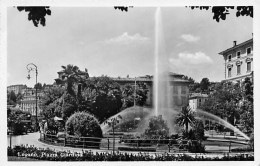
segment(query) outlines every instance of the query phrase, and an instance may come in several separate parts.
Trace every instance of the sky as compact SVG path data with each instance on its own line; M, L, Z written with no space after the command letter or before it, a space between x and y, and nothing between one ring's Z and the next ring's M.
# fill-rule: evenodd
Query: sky
M23 12L19 12L15 7L9 7L7 15L7 85L24 84L32 87L35 83L35 73L31 73L32 79L27 79L28 72L26 68L26 64L33 63L38 66L38 82L52 84L58 76L57 72L62 70L61 66L71 64L78 66L82 70L87 68L90 76L98 76L105 75L113 77L127 77L125 76L135 77L147 75L153 75L155 68L154 56L155 44L155 14L156 8L152 7L138 7L130 8L128 12L123 12L112 7L51 7L52 12L51 16L46 16L46 26L35 27L27 18L27 13ZM207 77L211 81L220 81L224 79L224 59L218 53L233 46L233 40L237 41L238 44L252 38L253 28L253 19L250 17L236 17L233 10L224 22L222 19L219 23L212 19L213 15L210 10L206 10L202 11L198 9L193 10L185 7L165 7L161 9L161 28L163 35L163 40L164 54L168 57L169 63L169 67L171 72L183 74L193 78L198 82L203 78Z

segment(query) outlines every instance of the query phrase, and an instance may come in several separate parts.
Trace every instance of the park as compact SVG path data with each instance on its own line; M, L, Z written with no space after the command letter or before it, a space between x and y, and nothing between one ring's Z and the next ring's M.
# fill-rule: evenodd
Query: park
M211 83L207 78L203 78L201 82L197 83L190 77L172 72L169 67L169 57L165 52L162 11L160 7L155 9L154 22L154 73L143 77L127 78L102 76L96 77L90 77L91 71L81 70L78 66L70 64L61 66L62 70L58 72L59 76L51 87L45 89L37 83L37 66L33 64L35 68L28 68L28 78L30 78L30 72L36 72L36 108L38 99L37 92L42 91L42 95L38 103L40 109L36 113L35 119L31 121L33 115L29 112L24 112L16 108L8 108L7 112L8 140L7 152L9 161L20 161L24 160L35 161L47 160L52 161L238 161L254 161L254 153L253 81L249 78L245 78L243 82L236 83L225 81ZM189 104L189 95L193 92L206 94L207 98L200 108L193 110ZM18 97L8 93L8 103L15 103ZM11 101L12 97L16 100Z

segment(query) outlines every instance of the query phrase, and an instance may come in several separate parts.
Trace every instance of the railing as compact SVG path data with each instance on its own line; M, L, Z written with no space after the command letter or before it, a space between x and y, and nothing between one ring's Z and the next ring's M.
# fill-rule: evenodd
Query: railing
M118 136L114 138L117 145L116 147L115 145L115 150L120 150L120 148L124 147L126 149L134 148L137 151L147 150L154 151L164 151L173 152L171 151L177 152L175 151L182 152L187 152L188 150L188 141L183 140L181 141L173 139L122 139L122 137L118 137ZM113 137L106 137L102 138L92 137L81 137L69 136L67 135L62 137L58 137L57 135L48 134L44 133L40 133L40 141L44 142L48 144L51 144L59 146L64 146L80 148L94 148L112 150L113 148Z
M176 153L189 152L189 148L193 145L200 143L198 141L194 140L170 139L144 139L128 138L118 137L120 136L115 137L115 145L113 149L113 137L110 136L101 138L93 137L78 137L66 135L59 137L55 135L40 133L40 141L58 146L63 146L80 148L97 149L109 150L130 151L141 151L172 152ZM231 149L240 145L245 144L238 141L230 140L207 140L204 142L208 146L222 147L223 151L227 152L231 152ZM218 151L216 150L211 150L211 152ZM222 150L217 150L220 151Z

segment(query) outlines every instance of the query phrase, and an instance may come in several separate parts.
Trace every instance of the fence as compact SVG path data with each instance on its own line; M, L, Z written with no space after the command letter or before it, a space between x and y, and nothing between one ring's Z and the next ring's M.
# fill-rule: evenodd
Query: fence
M184 152L188 152L189 148L193 145L200 144L198 141L194 140L169 139L148 139L124 138L119 135L113 137L112 135L105 137L101 138L93 137L78 137L66 135L62 136L63 137L44 133L40 133L40 141L44 142L48 144L51 144L59 146L66 146L70 147L96 149L110 150L129 151L140 151L175 152L179 153ZM241 144L240 142L229 140L224 141L218 140L211 141L207 140L202 144L206 144L210 146L216 146L225 149L225 152L231 152L232 146L236 145ZM113 139L115 139L115 145L113 140ZM210 151L214 153L214 150Z

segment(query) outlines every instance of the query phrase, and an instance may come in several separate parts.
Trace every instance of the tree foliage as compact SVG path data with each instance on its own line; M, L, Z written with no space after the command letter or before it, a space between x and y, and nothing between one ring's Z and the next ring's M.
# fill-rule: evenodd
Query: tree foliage
M169 136L169 129L167 125L167 122L164 120L163 120L162 116L158 115L160 116L155 116L150 118L149 121L148 127L145 131L144 135L148 137L152 137L157 136L165 137Z
M17 8L20 12L23 11L28 12L28 20L33 22L34 26L38 27L39 23L40 24L43 26L47 25L46 24L46 18L45 20L46 15L51 15L51 11L48 6L37 6L39 7L34 6L32 7L28 6L26 7L17 7Z
M188 133L188 129L189 125L194 125L195 119L196 121L194 113L189 106L186 106L182 107L181 111L177 116L175 120L177 125L178 124L180 126L185 127L185 132Z
M83 88L82 97L84 101L82 103L88 112L90 112L96 116L102 122L113 115L114 115L121 111L122 105L122 95L119 84L115 82L110 78L106 76L103 76L99 77L91 77L93 78L87 80L85 85Z
M46 24L46 18L45 20L46 15L51 15L51 11L48 6L39 6L37 7L27 6L25 7L17 7L17 8L20 12L23 11L28 12L28 20L33 22L34 26L38 27L39 23L40 24L43 26L47 25ZM214 7L206 6L192 6L189 8L193 9L197 8L201 10L209 10L210 8L213 10L211 10L213 14L213 20L215 20L218 22L221 20L226 20L227 15L231 13L228 12L231 10L235 10L235 7L233 6L212 6ZM253 6L237 6L236 9L236 15L237 17L242 16L248 16L253 17ZM120 10L123 12L128 12L129 8L131 8L134 6L128 6L130 7L124 6L115 6L114 9L116 10Z
M15 91L8 92L7 90L7 105L16 105L16 100L17 98L14 92Z
M43 89L43 85L40 83L38 83L34 85L35 90L37 87L38 90L42 90Z
M210 94L208 98L202 106L202 109L213 114L218 116L222 118L227 118L228 122L230 122L233 126L235 122L234 120L239 118L239 111L238 113L239 107L239 102L242 98L242 90L239 84L235 84L228 82L221 81L223 82L216 84L214 91Z
M226 20L228 14L230 14L230 10L235 10L235 7L233 6L212 6L214 7L206 6L192 6L189 8L193 9L197 9L195 8L202 10L209 10L211 7L211 10L213 14L213 20L216 20L218 22L221 20ZM236 15L237 17L242 16L248 16L253 17L253 6L237 6L236 9Z
M148 91L147 85L143 82L138 82L136 86L136 87L130 84L128 84L124 85L122 89L123 105L124 108L130 107L134 105L134 99L136 103L136 105L140 106L144 106L146 101L148 97L147 96L149 89Z
M15 91L9 91L11 92L7 91L7 105L13 105L20 104L23 97L24 96L20 93L17 94L17 95L13 92Z
M240 124L243 132L250 133L248 134L252 133L254 126L253 93L253 84L250 80L249 78L246 78L244 82L242 82L241 86L240 84L236 84L229 82L222 82L215 85L214 90L209 96L209 97L203 105L202 108L206 111L225 119L225 118L233 125Z
M66 130L69 135L73 135L79 137L97 137L101 138L102 136L102 131L98 122L96 118L93 116L85 112L77 112L70 116L66 123Z
M12 133L16 135L18 134L22 134L23 132L27 132L26 129L25 122L24 124L23 120L28 120L26 119L31 117L31 114L28 112L23 111L17 108L10 108L9 112L8 110L7 119L7 126L14 132Z
M200 83L200 88L202 91L203 92L208 92L210 84L210 82L208 78L203 78Z
M47 119L48 119L52 118L56 116L61 117L62 112L61 107L62 101L61 103L61 98L65 92L65 89L59 86L54 86L48 89L44 90L43 95L41 99L41 101L40 106L43 111L40 113Z

